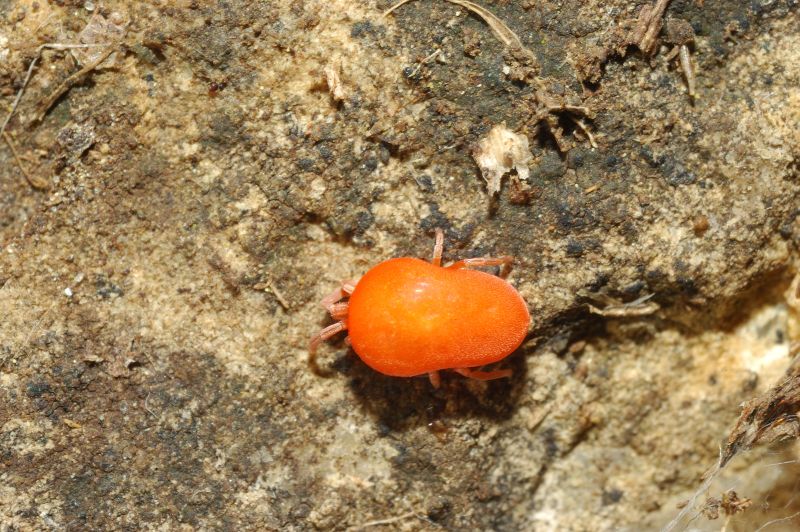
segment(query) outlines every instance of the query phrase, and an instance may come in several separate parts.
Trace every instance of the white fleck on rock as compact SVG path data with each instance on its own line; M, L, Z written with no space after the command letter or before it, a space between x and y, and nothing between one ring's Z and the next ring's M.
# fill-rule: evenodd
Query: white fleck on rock
M483 177L487 183L488 193L492 196L500 190L502 176L515 169L520 179L527 180L529 173L528 165L532 157L530 152L528 138L524 135L516 134L503 124L494 126L487 136L482 139L473 151L473 156L481 171Z
M0 62L5 62L8 58L10 51L8 47L7 48L8 38L4 35L0 33Z
M341 61L337 60L332 60L324 69L327 85L330 93L335 102L341 101L345 99L346 95L345 89L341 81L340 75L341 67Z
M127 23L123 15L113 11L108 19L98 13L94 13L87 24L78 35L79 42L90 47L73 49L72 54L81 65L86 65L98 60L106 50L105 45L111 45L115 42L119 41L126 35ZM109 68L114 66L116 62L116 51L101 63L97 68Z

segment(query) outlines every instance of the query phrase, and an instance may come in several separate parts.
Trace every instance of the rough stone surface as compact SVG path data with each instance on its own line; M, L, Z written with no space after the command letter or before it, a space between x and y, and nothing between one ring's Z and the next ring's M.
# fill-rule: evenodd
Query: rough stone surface
M340 530L387 518L392 529L656 530L668 522L700 483L745 401L768 387L789 363L789 343L800 338L797 310L786 303L785 292L797 268L800 237L800 20L796 1L672 1L665 16L691 24L698 97L693 104L667 44L649 59L634 52L608 60L597 83L580 83L577 68L646 2L552 0L482 3L516 32L535 60L506 49L480 18L447 1L415 0L383 18L388 2L331 0L93 2L0 0L0 98L4 118L41 43L74 43L95 12L128 23L112 65L90 73L61 96L38 123L39 104L79 67L66 51L45 50L7 131L27 171L50 184L46 192L31 188L4 140L0 157L0 530L203 529ZM322 349L319 362L335 375L318 377L306 367L306 341L327 322L316 302L344 279L357 278L373 264L393 256L429 256L436 227L445 229L445 259L510 253L517 258L510 280L526 298L535 320L527 343L504 364L515 371L511 380L482 383L447 374L439 391L420 379L394 379L371 372L340 341ZM733 485L755 505L728 521L728 530L749 530L800 511L793 491L798 448L786 446L740 456L722 473L715 497ZM475 144L499 123L529 138L532 156L529 181L505 180L498 197L490 199L471 154ZM649 296L661 309L647 316L612 318L589 313L588 306ZM542 94L553 104L587 107L592 117L543 108ZM326 73L338 68L342 101L330 94ZM692 525L718 530L722 523L700 517Z

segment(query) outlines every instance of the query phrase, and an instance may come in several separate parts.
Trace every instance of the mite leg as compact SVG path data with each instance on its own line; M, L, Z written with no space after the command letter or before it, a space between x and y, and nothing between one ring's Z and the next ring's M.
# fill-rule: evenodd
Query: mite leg
M440 375L438 371L433 371L428 373L428 376L431 384L435 389L439 388L441 383L441 379Z
M432 264L436 266L441 266L441 260L443 248L444 235L442 229L436 227L435 232L435 242L432 261Z
M332 318L337 321L344 321L348 314L349 303L345 302L333 303L329 308L329 311Z
M483 258L476 258L464 259L447 266L448 269L461 269L490 266L501 266L503 267L500 273L500 277L506 277L510 271L514 258L510 256L504 256L500 257L494 258L489 257Z
M455 372L465 377L483 381L492 380L503 378L511 377L512 373L510 369L490 371L485 371L473 370L466 368L459 369L454 369Z
M332 306L340 300L352 293L355 288L357 281L343 281L340 287L335 290L320 301L321 306L330 312Z
M337 322L323 329L310 340L309 347L309 357L308 361L309 365L314 372L318 374L322 373L316 361L316 353L317 349L322 342L347 329L345 322Z
M356 286L358 281L356 280L350 280L346 281L342 281L342 291L348 296L352 294L355 289Z

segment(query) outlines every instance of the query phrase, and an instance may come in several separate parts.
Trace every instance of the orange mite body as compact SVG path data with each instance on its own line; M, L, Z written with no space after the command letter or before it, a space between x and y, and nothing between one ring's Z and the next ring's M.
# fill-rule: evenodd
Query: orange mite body
M467 259L446 267L441 267L442 233L437 231L437 241L432 264L415 258L398 258L385 261L372 268L355 284L346 284L322 303L339 322L330 326L313 338L311 345L312 355L321 341L343 330L348 330L350 344L358 356L373 369L386 375L406 377L428 374L435 387L439 383L438 370L453 369L466 376L484 380L510 376L510 370L484 372L470 369L499 361L515 351L525 338L531 321L527 305L518 292L502 278L467 267L507 264L512 260L508 257L493 259ZM347 295L351 298L346 303L336 302Z
M400 258L386 261L372 268L358 283L350 298L347 326L352 347L362 360L372 368L387 375L408 377L445 369L482 366L505 358L520 345L526 334L530 319L526 304L516 290L503 279L480 271L444 268L413 258Z

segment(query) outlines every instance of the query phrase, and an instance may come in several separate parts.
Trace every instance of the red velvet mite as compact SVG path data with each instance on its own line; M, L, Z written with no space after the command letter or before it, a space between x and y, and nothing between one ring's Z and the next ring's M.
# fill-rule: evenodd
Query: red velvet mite
M514 261L511 257L463 259L445 267L441 266L443 232L437 229L432 263L414 258L398 258L385 261L370 269L357 283L346 282L321 302L336 322L321 331L310 341L311 364L315 366L315 353L320 343L342 331L349 331L349 342L356 354L369 366L379 372L390 376L407 377L428 374L432 385L439 387L439 370L451 369L464 376L482 380L489 380L511 376L511 370L482 371L471 369L501 360L513 352L525 339L531 320L527 305L515 288L502 278L468 268L500 265L507 267ZM349 296L347 303L340 301Z

